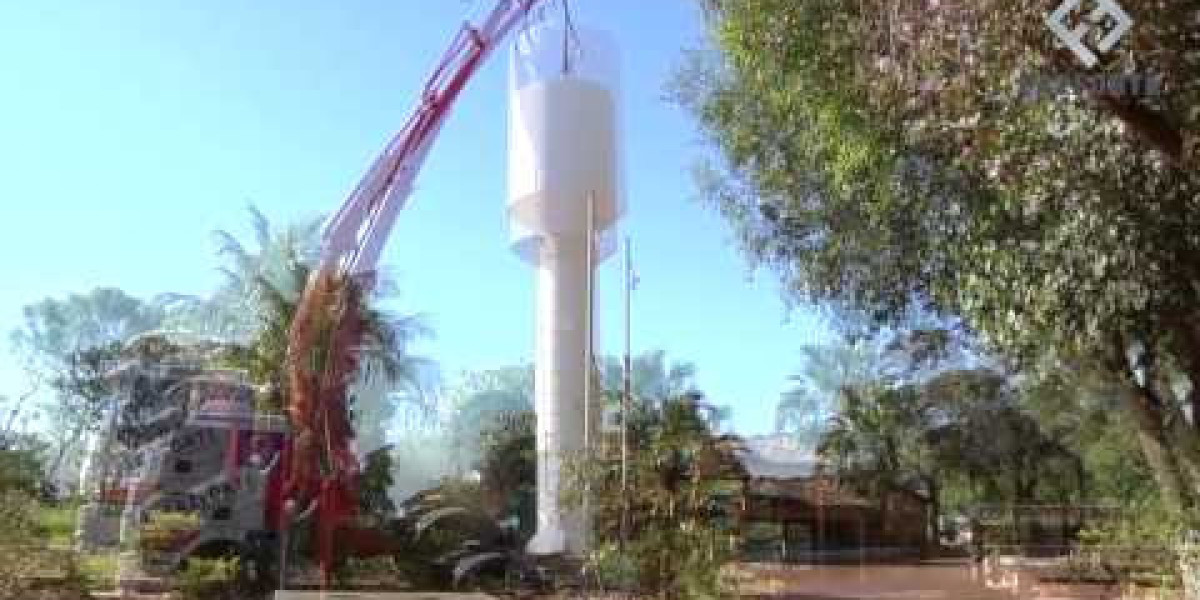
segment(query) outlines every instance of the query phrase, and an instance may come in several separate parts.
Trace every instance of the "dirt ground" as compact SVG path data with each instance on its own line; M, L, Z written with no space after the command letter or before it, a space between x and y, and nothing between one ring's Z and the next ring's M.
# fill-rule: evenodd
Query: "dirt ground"
M739 572L739 583L745 597L779 600L1016 600L1015 596L1005 591L987 589L980 572L965 561L945 561L917 565L787 566L767 566L745 565Z
M966 560L949 560L907 565L849 565L845 566L775 565L740 565L734 574L744 599L753 600L1046 600L1088 600L1118 597L1114 589L1100 595L1085 594L1080 596L1034 590L1026 586L1012 586L994 573L984 573L981 568ZM411 598L415 599L456 597L417 593L406 595L398 594L387 598ZM587 600L630 600L627 596L589 594ZM565 600L561 596L537 600ZM488 597L462 594L462 598ZM145 600L160 597L144 596ZM512 596L499 596L508 600Z

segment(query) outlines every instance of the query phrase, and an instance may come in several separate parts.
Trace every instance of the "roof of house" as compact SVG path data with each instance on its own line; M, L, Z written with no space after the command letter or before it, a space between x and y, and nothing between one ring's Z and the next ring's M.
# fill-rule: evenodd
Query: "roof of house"
M812 504L859 506L869 506L869 501L833 477L828 476L822 477L821 462L809 445L787 434L747 437L743 442L743 448L735 452L738 469L742 475L752 480L751 487L756 495L797 498ZM908 488L907 492L917 497L922 495L914 488Z
M734 453L746 476L757 479L791 479L810 478L817 473L819 462L811 448L792 437L784 434L778 434L767 436L758 436L746 438L743 443L744 448Z

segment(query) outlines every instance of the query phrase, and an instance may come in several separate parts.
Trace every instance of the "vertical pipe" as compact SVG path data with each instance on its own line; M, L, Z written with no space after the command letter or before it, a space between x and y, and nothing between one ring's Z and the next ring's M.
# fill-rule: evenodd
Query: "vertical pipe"
M562 76L566 77L570 72L569 39L571 24L570 12L567 0L563 0L562 4L564 24L561 61Z
M624 326L625 344L623 362L623 385L620 415L621 420L620 439L620 484L621 502L620 541L623 545L627 536L628 502L628 423L632 400L631 328L631 295L633 279L630 239L626 236L625 243L624 311Z
M585 264L586 289L585 308L585 341L584 354L585 360L583 400L583 450L585 464L592 459L591 437L592 421L592 398L594 355L594 286L595 214L595 193L590 191L587 198ZM586 478L580 523L579 540L582 546L579 550L581 554L589 543L591 519L590 510L590 482ZM588 464L589 471L592 466Z
M817 503L817 552L816 556L818 565L824 563L823 554L825 550L825 504L824 481L819 479L819 485L816 491Z
M858 525L860 560L860 565L865 565L867 561L867 551L866 532L865 515L861 508L857 511L858 521Z
M585 252L586 293L585 320L585 338L584 359L585 363L583 396L584 402L584 418L583 445L586 458L590 458L591 413L592 409L592 389L594 337L594 248L595 242L594 215L595 193L589 193L587 199L586 245Z

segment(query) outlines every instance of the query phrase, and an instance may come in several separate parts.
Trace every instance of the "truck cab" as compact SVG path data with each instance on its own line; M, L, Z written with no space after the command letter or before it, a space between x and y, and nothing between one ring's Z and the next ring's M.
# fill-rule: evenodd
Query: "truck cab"
M81 510L79 541L88 547L119 546L133 568L120 577L160 577L181 567L189 557L248 556L274 540L288 438L286 417L255 410L255 389L240 372L175 365L126 364L113 374L117 397L105 431L89 459L88 489L90 500Z

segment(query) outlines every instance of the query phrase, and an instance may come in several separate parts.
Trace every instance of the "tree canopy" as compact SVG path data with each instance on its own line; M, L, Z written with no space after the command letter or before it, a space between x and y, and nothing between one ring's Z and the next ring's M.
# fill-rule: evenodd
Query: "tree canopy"
M1161 76L1162 95L1130 98L1078 87L1051 94L1029 94L1030 80L1086 74L1073 55L1059 47L1043 20L1057 1L1017 5L999 0L864 0L848 3L837 0L703 0L711 45L689 56L675 85L675 96L696 118L719 154L698 176L704 197L729 219L751 260L780 272L790 298L863 308L881 322L895 321L915 304L936 313L955 315L1004 356L1030 365L1095 364L1128 390L1128 405L1137 414L1141 443L1169 500L1179 506L1195 504L1200 490L1196 433L1180 415L1184 400L1161 382L1176 375L1200 386L1200 301L1199 171L1195 168L1200 92L1200 55L1193 25L1200 9L1187 0L1122 1L1138 24L1094 72Z
M50 476L58 476L64 463L76 458L85 434L96 425L109 405L111 394L106 377L108 370L119 356L123 344L132 338L161 326L166 313L163 303L158 300L145 301L116 288L101 287L84 294L70 294L62 298L47 298L23 308L24 324L10 334L13 345L26 362L26 373L52 390L52 396L42 399L44 423L54 446L53 455L47 466Z

